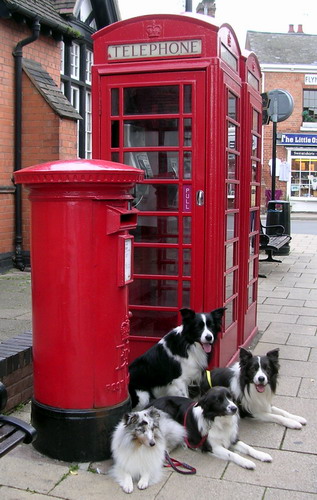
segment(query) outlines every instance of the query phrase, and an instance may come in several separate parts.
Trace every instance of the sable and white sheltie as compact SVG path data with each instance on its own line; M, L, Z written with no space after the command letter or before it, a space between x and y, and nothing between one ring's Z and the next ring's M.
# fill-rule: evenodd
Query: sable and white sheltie
M248 416L261 421L276 423L292 429L300 429L307 423L304 417L291 414L283 410L272 405L272 400L276 390L279 371L279 350L275 349L268 352L263 356L252 355L252 353L241 347L240 352L240 360L231 367L223 368L216 368L211 371L211 382L212 386L224 386L230 389L239 407L241 417Z
M231 461L238 465L247 469L255 469L255 465L252 461L241 456L237 452L243 453L263 462L271 462L272 458L269 454L259 451L239 440L238 435L238 427L239 417L237 405L232 400L231 392L227 388L221 387L216 387L211 389L195 403L190 398L178 397L163 397L153 401L152 405L161 410L167 413L176 421L180 424L183 424L187 434L185 441L188 447L193 449L198 448L218 458Z
M222 320L225 308L220 308L208 313L197 313L193 310L186 308L180 310L182 317L182 324L171 331L145 353L133 361L129 367L130 378L129 391L133 408L139 410L148 405L151 399L169 395L188 397L188 385L193 384L199 385L203 371L207 368L213 344L219 331L221 330Z
M138 481L138 489L146 489L149 485L157 482L161 479L165 457L165 451L169 451L173 449L184 442L185 433L185 429L166 414L152 407L146 410L126 414L119 423L115 429L112 437L111 446L112 455L114 463L110 473L122 488L124 492L129 493L133 492L133 480Z

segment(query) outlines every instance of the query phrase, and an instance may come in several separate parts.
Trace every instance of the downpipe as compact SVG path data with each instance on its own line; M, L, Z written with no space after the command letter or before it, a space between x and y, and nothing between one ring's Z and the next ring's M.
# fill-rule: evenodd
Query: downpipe
M15 118L14 122L15 126L14 133L14 171L19 171L22 167L22 69L23 47L35 41L39 38L40 30L40 23L38 18L35 18L32 28L32 34L28 37L18 42L13 52L13 55L15 59ZM15 186L15 238L14 242L15 246L15 254L12 259L15 267L22 271L25 269L25 263L23 255L22 246L23 239L22 232L22 186L19 184Z

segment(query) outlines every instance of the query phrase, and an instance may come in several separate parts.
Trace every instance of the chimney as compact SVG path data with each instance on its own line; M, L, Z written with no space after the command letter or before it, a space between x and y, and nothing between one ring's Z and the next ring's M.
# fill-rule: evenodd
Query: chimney
M294 26L293 24L289 24L289 28L288 33L295 33Z
M303 31L303 27L301 23L300 25L299 23L297 33L305 33Z

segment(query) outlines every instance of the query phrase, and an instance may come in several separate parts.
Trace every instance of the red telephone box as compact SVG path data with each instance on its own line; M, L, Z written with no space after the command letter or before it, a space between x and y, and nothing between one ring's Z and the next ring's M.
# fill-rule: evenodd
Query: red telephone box
M250 339L256 332L256 324L252 330L252 335L244 336L246 298L240 268L247 265L250 255L245 240L246 229L243 224L247 217L242 211L250 215L251 197L242 186L244 171L242 163L242 147L250 147L242 140L250 123L244 119L242 56L236 36L229 25L216 26L210 17L186 15L147 16L125 20L106 27L94 35L93 100L93 157L120 162L143 169L145 173L144 181L135 189L135 205L139 210L138 225L134 232L134 280L129 289L129 308L132 313L130 343L131 359L142 353L172 328L180 323L179 308L190 307L198 311L209 311L223 305L226 309L222 337L215 347L213 364L226 365L235 357L242 339ZM242 203L242 196L247 196L248 200Z
M241 163L243 172L241 179L241 241L242 249L240 256L241 277L239 281L240 292L243 302L239 311L241 316L240 345L248 344L257 330L256 316L257 310L257 296L259 267L258 263L259 251L260 198L261 168L261 141L262 119L262 99L259 93L261 89L261 70L256 56L250 52L242 54L241 58L242 96L243 118L243 129L247 132L243 134L242 141Z

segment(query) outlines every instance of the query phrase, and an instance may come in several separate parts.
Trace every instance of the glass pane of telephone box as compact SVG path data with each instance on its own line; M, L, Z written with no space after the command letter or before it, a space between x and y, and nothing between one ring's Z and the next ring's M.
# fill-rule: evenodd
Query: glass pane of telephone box
M116 116L120 115L119 114L119 89L117 88L112 88L111 91L111 115Z
M225 319L225 329L227 329L234 321L235 320L234 315L234 305L235 299L230 302L226 304Z
M130 87L124 89L124 115L151 114L174 114L179 113L179 85L170 85L168 86Z
M234 125L230 123L228 123L228 147L231 149L238 149L236 148L237 132L237 127Z
M192 111L192 85L185 85L184 88L184 113L191 113Z
M234 183L230 184L227 184L227 209L232 209L236 207L236 188L237 188L236 184L232 184Z
M137 184L135 188L134 201L133 205L141 211L174 211L178 210L178 185L166 184L158 184L154 186L152 184Z
M228 113L229 117L235 120L237 120L237 97L233 94L230 92L229 91L228 100Z
M188 119L184 119L184 146L188 146L187 147L192 145L192 121L189 117Z
M226 216L226 241L227 241L235 237L235 224L236 214L232 213Z
M232 244L227 244L225 248L226 248L226 265L225 269L228 270L234 266L235 264L235 249L236 243L230 243Z
M182 297L182 307L185 307L190 308L190 282L188 281L183 281L182 292L183 290Z
M228 273L225 278L225 292L226 300L236 293L236 271L231 271L233 272Z
M124 153L124 163L144 170L145 175L144 179L149 179L153 178L162 179L179 179L179 155L177 151L154 151L149 152L143 151L138 151L136 152L128 152Z
M161 338L178 324L178 311L165 311L157 310L153 311L141 310L133 310L130 320L132 335L154 337ZM189 307L185 303L183 307Z
M159 275L157 274L176 276L178 275L178 264L179 260L178 255L178 250L173 248L162 248L140 247L134 247L134 273L137 274Z
M155 216L138 215L138 225L134 230L130 230L131 234L133 234L135 242L146 242L169 243L177 244L179 240L178 220L177 217Z
M191 217L184 217L183 220L183 242L186 244L190 244L191 242Z
M187 249L183 250L183 275L186 276L190 276L191 274L191 251L190 249Z
M165 119L154 119L126 120L124 123L124 147L134 148L135 147L147 147L178 146L179 142L179 132L178 134L179 123L179 119Z
M236 171L236 155L229 152L228 157L227 174L227 178L228 180L232 179L236 179L237 174Z
M156 279L148 279L134 278L133 282L129 286L129 299L131 305L173 307L177 307L177 295L178 283L176 280Z

